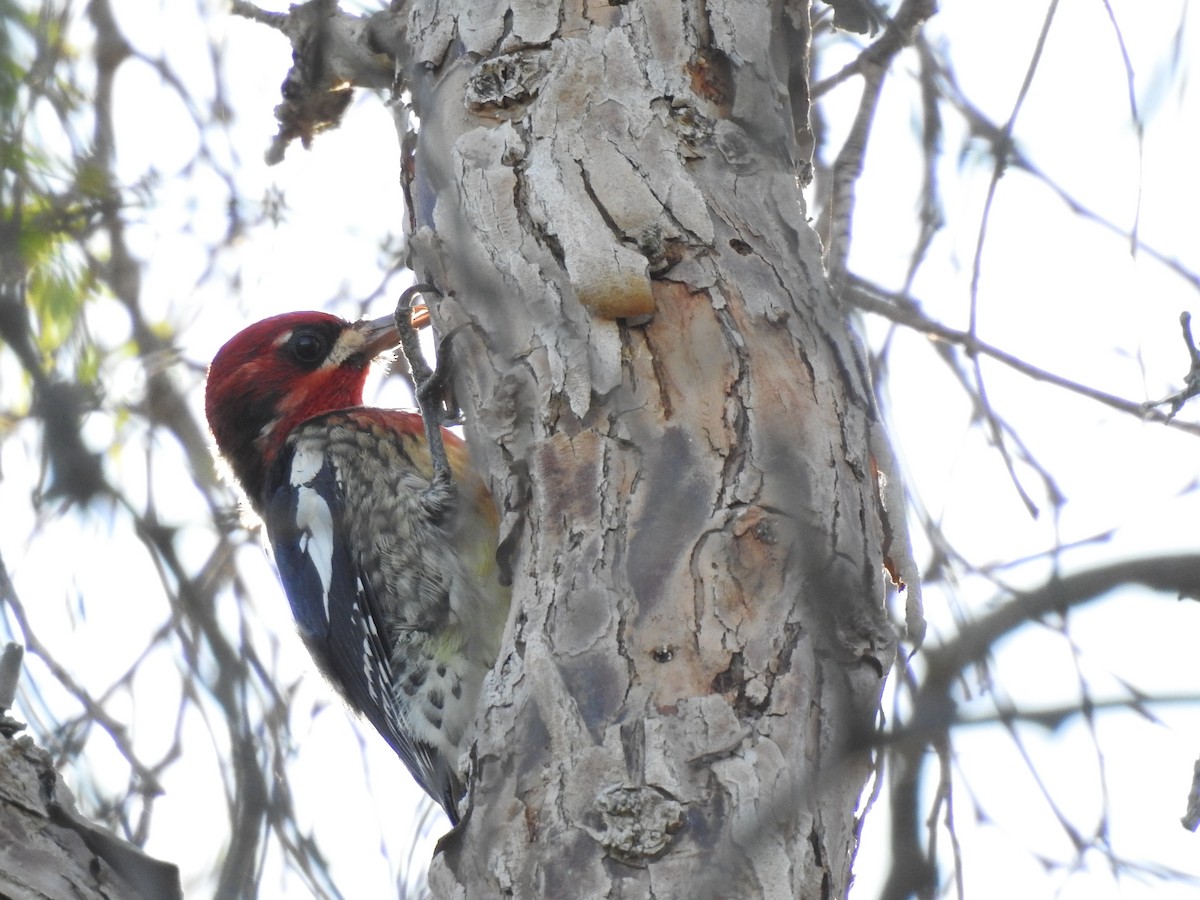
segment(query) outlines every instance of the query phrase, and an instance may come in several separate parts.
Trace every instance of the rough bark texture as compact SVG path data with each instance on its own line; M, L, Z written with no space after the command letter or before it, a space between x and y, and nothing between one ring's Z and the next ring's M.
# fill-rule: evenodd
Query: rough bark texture
M182 898L177 867L147 857L141 850L77 816L69 790L60 782L49 755L35 745L30 738L0 736L0 896L9 900L139 900Z
M845 894L856 841L855 807L870 768L865 744L895 641L883 611L884 528L870 448L871 395L845 315L831 296L798 186L796 58L807 52L807 9L754 0L616 5L420 0L407 8L408 81L421 128L408 167L413 267L446 293L432 312L442 334L454 332L451 354L470 439L503 511L516 608L505 652L489 682L475 761L474 813L435 862L431 882L438 897L831 897Z

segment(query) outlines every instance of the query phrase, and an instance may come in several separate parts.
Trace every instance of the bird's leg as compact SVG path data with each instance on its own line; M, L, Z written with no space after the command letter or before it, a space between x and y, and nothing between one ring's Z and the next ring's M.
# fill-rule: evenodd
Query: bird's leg
M442 436L442 424L447 414L445 392L448 375L448 353L449 335L442 340L438 348L436 368L431 371L422 353L416 328L412 325L413 313L412 301L423 292L438 293L436 288L426 283L410 286L401 296L394 316L402 349L407 359L414 384L416 400L421 412L433 471L432 479L423 499L425 506L434 515L444 512L454 499L455 491ZM455 418L457 410L452 410L450 418Z

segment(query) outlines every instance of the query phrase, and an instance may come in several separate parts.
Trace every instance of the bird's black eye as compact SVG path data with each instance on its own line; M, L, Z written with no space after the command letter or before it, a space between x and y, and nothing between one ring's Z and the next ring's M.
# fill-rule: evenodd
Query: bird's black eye
M328 352L327 340L321 334L308 330L297 330L286 344L292 355L297 361L306 366L313 366L323 361Z

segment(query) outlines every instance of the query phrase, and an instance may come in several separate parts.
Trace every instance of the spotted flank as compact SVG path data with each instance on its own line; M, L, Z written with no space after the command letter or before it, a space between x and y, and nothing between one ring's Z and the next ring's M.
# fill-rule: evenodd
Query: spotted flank
M319 667L355 711L365 716L392 747L420 785L457 824L465 791L461 760L470 743L483 678L496 659L508 609L509 590L500 583L495 561L498 513L458 437L443 431L453 484L433 483L431 459L420 414L362 407L362 389L370 361L396 346L398 337L392 317L351 323L322 312L282 314L249 326L221 347L210 367L204 407L218 447L263 522L299 632Z

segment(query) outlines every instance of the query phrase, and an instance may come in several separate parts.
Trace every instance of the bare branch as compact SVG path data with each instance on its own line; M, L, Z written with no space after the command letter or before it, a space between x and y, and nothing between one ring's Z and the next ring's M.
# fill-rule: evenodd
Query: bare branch
M835 291L839 289L845 272L853 226L855 184L862 173L867 146L878 100L889 66L902 49L911 44L923 23L936 12L935 0L905 0L881 37L862 53L844 72L848 78L849 70L863 75L864 84L854 124L846 138L833 165L833 179L827 211L828 218L826 268ZM813 98L819 96L823 89L823 83L813 88Z
M912 851L919 850L920 821L918 791L925 747L938 741L956 723L951 688L966 667L988 654L997 642L1020 627L1051 613L1059 613L1090 602L1118 588L1137 586L1191 598L1200 597L1200 555L1186 554L1124 561L1053 579L1036 590L1018 593L990 613L964 626L959 636L924 652L928 671L914 699L911 721L894 739L893 845L907 847L906 856L896 856L883 896L889 900L900 900L915 892L926 893L934 883L934 862L922 853L912 856Z
M924 333L932 339L945 341L962 347L968 354L987 356L1035 380L1049 383L1144 420L1155 421L1200 437L1200 424L1179 421L1160 411L1146 408L1144 404L1122 398L1052 373L1026 362L1015 356L983 341L970 333L949 327L920 313L920 303L911 297L893 294L857 276L850 276L843 297L845 301L865 311L883 316L894 322Z

